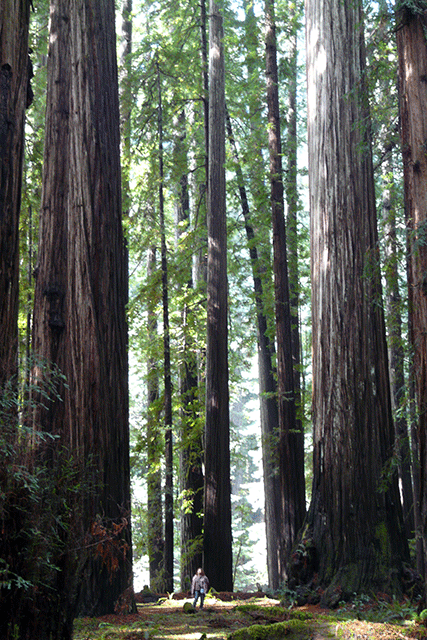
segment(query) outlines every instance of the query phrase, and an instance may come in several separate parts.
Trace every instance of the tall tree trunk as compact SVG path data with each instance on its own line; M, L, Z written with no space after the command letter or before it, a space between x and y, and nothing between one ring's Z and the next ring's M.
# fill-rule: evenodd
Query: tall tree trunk
M127 332L125 309L127 301L127 272L121 218L120 158L119 116L114 3L110 0L51 0L46 123L46 133L39 251L35 295L33 343L35 352L58 366L66 378L67 385L62 388L62 400L40 409L39 421L43 428L60 435L72 454L86 461L93 460L95 491L87 497L82 526L89 532L99 516L107 527L124 526L122 538L112 547L102 547L102 553L89 555L86 573L81 584L79 613L99 615L113 612L117 598L131 585L132 573L131 541L129 520L130 508ZM108 557L111 550L118 557Z
M164 179L163 154L163 120L162 97L160 71L157 63L158 99L158 126L159 148L159 202L161 245L162 300L163 316L164 369L164 403L165 437L165 537L164 560L165 591L173 592L173 539L174 535L173 528L173 453L172 430L172 391L170 345L169 304L166 236L163 183Z
M202 117L204 137L204 150L196 149L194 143L191 153L191 178L193 197L195 202L193 207L195 235L197 243L194 259L193 278L195 286L200 286L204 289L206 285L207 275L206 271L207 267L207 205L206 200L207 196L208 182L209 114L209 85L208 74L207 29L206 0L200 0L200 36L202 93L201 98L203 111L201 116L197 114L197 118ZM199 157L201 153L203 157L203 174L199 179L196 168L200 164ZM199 370L203 370L204 353L200 353ZM191 119L194 124L195 110L194 107L191 112Z
M28 36L30 9L30 0L2 0L0 8L0 175L1 182L0 193L0 392L6 381L17 374L18 335L19 265L19 220L21 201L25 110L31 101L31 91L29 87L29 75Z
M132 130L131 126L132 104L133 97L132 92L131 67L132 43L132 8L133 0L122 0L121 9L121 27L120 58L120 79L119 89L120 93L121 139L122 163L122 185L123 217L128 218L131 203L130 176L131 150L131 134Z
M152 295L147 298L147 323L149 346L149 353L147 367L147 461L148 468L147 475L147 545L149 564L150 587L153 591L162 592L164 587L163 574L164 546L163 525L162 486L160 432L161 412L159 404L159 360L157 350L157 300ZM147 275L148 280L155 278L156 266L156 249L153 244L148 250Z
M265 248L269 249L269 240L262 238L257 244L257 260L255 265L251 254L252 265L256 267L254 275L259 281L260 286L254 281L254 286L257 293L257 312L258 324L257 328L260 405L260 413L264 491L264 505L267 559L268 581L270 589L278 589L282 582L279 570L278 542L281 538L280 529L281 524L280 513L280 478L277 455L277 440L279 428L276 370L274 363L275 359L275 344L271 337L271 329L268 318L270 311L266 306L268 291L271 257L269 253L265 254ZM263 123L261 119L261 92L254 102L250 116L251 136L251 144L247 153L253 167L250 185L254 212L263 213L265 209L264 162L261 152L263 141L260 137L264 135ZM259 44L254 10L252 1L244 0L245 16L245 30L248 54L246 62L249 78L259 77L260 69L250 52L256 50ZM251 232L256 234L257 238L261 237L260 230L268 225L245 219L249 244ZM265 219L268 219L269 212L265 210Z
M304 440L301 424L297 422L295 398L291 323L291 312L289 290L285 220L284 215L284 191L282 177L282 172L277 60L274 6L274 0L266 0L265 5L266 33L266 65L269 149L270 157L270 175L273 239L273 266L275 286L275 309L277 344L278 406L279 422L279 464L281 483L281 526L280 545L278 550L279 560L279 573L282 583L286 578L286 565L298 531L303 522L305 514L304 447Z
M414 506L412 480L411 456L407 418L402 406L405 401L405 388L404 363L405 355L403 346L401 313L402 303L399 287L398 258L397 252L395 190L391 152L387 152L387 144L382 167L383 182L382 199L385 258L385 295L386 315L389 337L388 342L391 390L396 439L396 448L402 497L402 503L406 533L408 538L414 537Z
M232 150L239 189L242 211L244 218L252 270L256 307L258 351L259 385L261 420L262 450L265 505L267 559L269 587L277 590L281 584L277 549L280 536L280 502L281 498L277 454L277 427L278 421L277 386L274 375L274 366L272 361L273 347L268 335L267 317L265 309L263 285L260 275L260 268L255 234L251 224L249 204L230 118L227 113L227 133Z
M209 101L210 97L209 92L209 65L207 39L207 23L206 0L200 0L200 33L201 51L202 73L202 77L203 93L202 97L203 105L203 118L205 138L205 161L204 161L206 180L206 192L208 188L209 162L209 142L210 138L209 129Z
M181 292L183 296L182 324L183 338L181 364L179 378L181 404L180 421L180 481L181 503L181 550L180 575L181 591L190 591L192 577L202 564L203 520L201 516L203 509L203 493L204 481L202 468L203 458L202 430L200 422L198 406L198 373L196 347L191 331L193 310L189 298L193 289L192 264L190 260L183 265ZM174 166L179 168L178 190L175 206L176 213L177 245L178 251L182 256L188 249L185 243L190 221L190 207L186 141L186 115L183 110L178 117L174 154Z
M322 602L328 606L372 589L399 593L402 564L408 555L396 474L390 466L394 443L384 319L382 310L374 186L368 111L364 83L365 62L362 2L343 3L339 0L306 0L307 30L308 114L312 276L314 474L311 507L300 539L313 563L305 573L297 562L291 569L292 583L305 582L323 589ZM296 549L294 561L301 551Z
M425 145L427 138L427 85L425 81L427 74L427 50L426 37L427 19L425 10L417 9L413 7L405 6L397 13L397 43L399 63L399 82L402 150L403 159L405 204L409 237L410 274L409 287L409 301L412 324L412 336L416 396L418 413L419 473L420 502L419 507L420 529L415 533L423 540L423 556L418 563L423 570L427 582L427 381L427 249L426 240L427 218L427 159Z
M288 61L286 119L286 140L284 154L287 160L284 182L287 208L286 231L291 319L292 352L294 379L294 390L298 427L303 435L302 412L303 414L301 387L300 362L299 294L298 239L298 205L297 158L298 141L297 136L297 81L298 65L297 52L298 18L295 1L290 1L288 5L289 36L288 41Z
M210 18L209 43L209 165L208 202L207 332L206 375L206 431L205 454L204 565L212 586L217 590L232 591L231 485L230 480L229 417L227 299L227 247L225 183L225 80L223 42L223 19L215 0L210 0L209 10Z

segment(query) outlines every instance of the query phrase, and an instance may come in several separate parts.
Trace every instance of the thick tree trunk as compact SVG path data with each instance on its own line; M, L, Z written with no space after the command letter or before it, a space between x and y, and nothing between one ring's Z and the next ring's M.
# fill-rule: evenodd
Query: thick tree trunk
M265 4L266 32L266 64L269 150L270 154L270 174L273 240L273 266L275 286L275 310L277 345L278 406L279 422L279 464L281 483L281 524L280 545L278 550L279 562L279 574L282 582L287 578L286 567L297 533L303 522L305 514L304 441L301 423L297 421L295 397L292 343L292 327L288 275L286 236L284 212L284 190L282 178L282 172L277 60L274 7L274 0L267 0Z
M399 82L402 150L403 159L405 204L409 237L410 274L409 287L409 298L414 359L414 373L418 413L419 475L420 502L419 507L420 529L415 533L423 540L423 556L419 561L427 581L427 369L427 248L426 239L427 217L427 158L426 151L427 129L427 114L426 110L427 98L427 50L426 37L427 19L426 10L411 12L411 8L404 8L397 14L397 41L399 64Z
M107 527L126 523L121 540L111 547L103 546L101 555L91 554L82 583L79 608L81 613L100 615L113 612L117 598L131 585L132 569L131 560L128 401L127 331L125 309L127 301L127 272L121 220L120 155L118 92L114 2L107 0L51 0L51 15L43 188L34 316L34 352L58 366L67 379L62 391L63 399L41 410L38 418L42 427L61 436L64 444L75 455L93 464L95 492L88 495L82 524L88 532L98 516Z
M293 565L293 583L304 582L323 588L322 602L329 605L371 589L395 593L399 592L402 563L408 555L396 474L390 466L394 442L384 321L382 312L374 186L368 112L363 82L365 66L362 2L352 2L308 0L306 4L307 27L308 113L312 275L314 469L312 501L300 542L311 546L312 564L306 576L297 563ZM293 560L297 560L300 552L296 549Z
M212 586L218 591L232 591L231 485L230 480L228 357L227 296L227 246L225 184L225 82L223 41L223 19L215 0L210 0L209 77L209 171L208 194L208 242L206 392L205 484L204 515L204 568Z
M19 218L21 202L22 172L24 141L24 130L25 110L31 100L29 85L29 76L28 35L30 8L30 0L2 0L0 7L0 188L0 391L8 379L17 375L18 334L19 266Z

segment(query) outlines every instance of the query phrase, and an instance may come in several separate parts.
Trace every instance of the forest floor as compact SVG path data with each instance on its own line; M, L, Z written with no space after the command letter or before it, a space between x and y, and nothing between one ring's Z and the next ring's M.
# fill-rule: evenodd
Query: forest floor
M223 640L231 636L230 640L324 640L427 640L427 627L421 623L415 607L407 601L399 602L362 598L350 604L343 605L334 611L311 605L302 607L281 607L279 600L255 596L245 600L233 599L225 602L216 597L207 597L204 609L191 613L185 613L183 607L185 602L191 602L190 597L185 600L163 599L157 604L138 604L138 614L109 615L99 618L80 618L75 621L73 640Z

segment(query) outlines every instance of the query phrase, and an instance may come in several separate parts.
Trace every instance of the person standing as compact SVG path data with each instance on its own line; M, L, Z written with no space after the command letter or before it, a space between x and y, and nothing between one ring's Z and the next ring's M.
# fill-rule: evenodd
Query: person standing
M194 595L193 607L196 608L196 604L200 596L200 609L204 608L203 607L204 601L205 596L209 589L209 581L202 568L198 568L196 574L193 576L191 590L191 595Z

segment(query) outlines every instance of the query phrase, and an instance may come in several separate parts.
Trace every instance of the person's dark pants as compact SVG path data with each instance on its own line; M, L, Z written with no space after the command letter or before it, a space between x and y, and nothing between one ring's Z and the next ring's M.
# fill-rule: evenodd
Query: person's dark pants
M194 598L193 607L196 608L196 605L199 598L200 596L200 608L203 608L203 606L205 595L204 591L195 590Z

